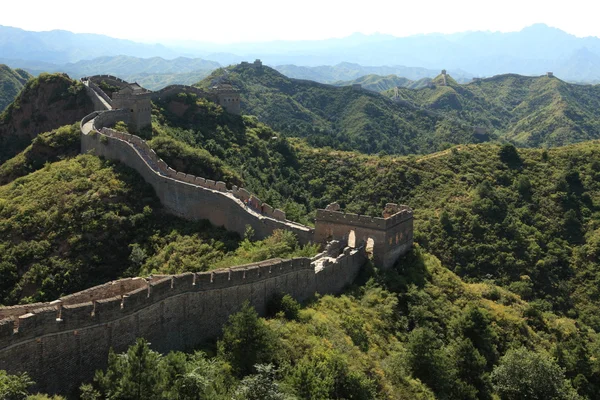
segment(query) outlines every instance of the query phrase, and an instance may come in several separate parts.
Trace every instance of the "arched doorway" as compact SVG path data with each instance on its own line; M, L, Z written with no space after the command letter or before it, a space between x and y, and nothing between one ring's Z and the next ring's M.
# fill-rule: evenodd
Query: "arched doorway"
M369 237L367 240L365 250L368 254L372 256L373 254L374 247L375 243L373 238Z
M352 230L349 232L348 239L348 247L355 248L356 246L356 235L354 230Z

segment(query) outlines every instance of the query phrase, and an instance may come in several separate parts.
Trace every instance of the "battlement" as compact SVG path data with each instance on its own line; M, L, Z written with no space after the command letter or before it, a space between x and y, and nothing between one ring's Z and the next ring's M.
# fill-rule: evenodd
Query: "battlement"
M341 248L337 245L338 251L312 258L276 259L207 272L122 279L66 296L54 302L11 307L0 307L0 368L13 373L28 371L44 391L52 392L54 387L64 391L93 375L94 369L104 366L109 347L121 351L141 336L149 338L155 347L165 351L197 346L201 342L218 334L229 315L237 311L245 301L249 301L263 316L268 302L275 293L288 293L301 302L317 294L338 293L353 281L365 260L365 253L359 249ZM74 360L83 357L99 361L88 370L82 370ZM59 369L50 374L44 371L57 367L53 363L43 362L57 357L64 361ZM55 383L58 370L65 374L65 382ZM44 345L44 352L30 352L31 348ZM65 345L56 347L55 340ZM31 364L32 358L39 360Z
M0 349L16 342L43 334L55 332L65 329L79 329L86 326L109 322L159 302L169 297L191 292L200 292L233 287L270 279L303 270L310 270L312 261L307 258L296 258L289 260L275 259L231 268L199 273L187 273L176 275L163 276L156 280L139 278L130 278L119 280L85 290L48 303L40 303L24 306L0 307L0 313L3 317L0 321Z
M404 206L398 213L397 213L388 218L373 217L337 211L325 210L321 209L317 210L316 220L320 222L341 223L348 225L377 230L387 230L413 217L411 208Z
M316 216L316 221L327 222L342 223L346 225L350 225L370 228L371 229L384 230L386 226L385 218L372 217L360 215L352 213L347 213L336 211L331 211L319 209Z
M88 87L91 89L103 99L111 106L112 106L112 98L105 93L96 83L91 80L87 80L86 82Z
M313 229L288 220L284 212L260 201L257 197L246 190L235 186L228 188L225 182L215 181L176 171L168 166L148 145L145 141L138 136L106 128L120 120L128 121L130 113L126 110L113 110L104 112L95 112L85 117L82 121L82 153L93 150L96 154L118 159L137 170L145 179L153 185L162 203L176 214L189 219L208 219L215 225L224 226L229 230L244 234L246 225L252 226L255 230L258 239L269 236L275 229L293 230L302 244L312 240ZM106 138L108 142L99 140L83 130L91 120L92 131ZM197 202L200 197L205 202L213 204L212 208ZM179 192L185 192L182 197L174 194ZM238 218L231 218L236 214Z

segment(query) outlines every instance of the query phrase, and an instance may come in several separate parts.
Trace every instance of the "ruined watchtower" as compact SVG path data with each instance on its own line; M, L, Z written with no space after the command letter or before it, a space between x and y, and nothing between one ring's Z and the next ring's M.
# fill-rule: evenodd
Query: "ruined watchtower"
M127 109L130 113L130 117L128 122L132 130L138 132L143 128L151 126L151 110L152 112L151 100L152 92L142 87L136 83L127 84L127 85L117 92L113 93L113 109Z
M374 262L384 268L390 268L401 255L405 254L412 246L413 240L413 211L407 206L388 203L383 212L383 218L371 217L341 212L338 203L332 203L324 210L317 210L315 229L315 242L319 243L334 240L347 241L350 247L358 247L365 246L367 251L372 251Z

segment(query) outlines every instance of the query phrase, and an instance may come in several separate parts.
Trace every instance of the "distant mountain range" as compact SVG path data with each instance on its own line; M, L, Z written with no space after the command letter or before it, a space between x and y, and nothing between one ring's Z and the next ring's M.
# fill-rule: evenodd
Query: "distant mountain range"
M154 60L159 57L165 61L185 57L185 62L175 62L167 67L152 62L148 65L156 68L152 71L139 71L134 73L188 73L193 70L178 70L191 60L201 58L205 63L193 71L208 71L208 59L215 64L226 65L259 58L267 65L274 66L281 72L291 77L327 82L350 80L369 74L387 75L394 74L413 80L435 76L430 73L446 69L459 81L475 76L484 77L507 73L538 76L550 70L565 81L600 83L600 39L596 37L579 38L558 29L537 23L518 32L507 33L491 32L467 32L447 35L431 34L400 37L378 34L372 35L354 34L345 38L310 41L280 41L259 43L215 44L195 42L172 42L168 44L146 44L99 35L79 34L64 31L32 32L16 28L0 26L0 63L31 70L47 70L56 64L68 69L70 64L103 57L127 56ZM340 63L360 66L371 65L353 76L340 76ZM92 64L88 66L80 65L84 70L93 70ZM379 71L367 69L391 66ZM332 65L337 71L329 71Z

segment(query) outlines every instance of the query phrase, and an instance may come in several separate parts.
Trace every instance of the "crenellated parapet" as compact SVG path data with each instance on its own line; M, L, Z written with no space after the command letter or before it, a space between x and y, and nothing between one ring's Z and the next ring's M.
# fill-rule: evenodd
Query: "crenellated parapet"
M92 379L95 369L105 368L109 348L122 352L139 337L146 337L157 351L184 350L196 348L203 341L217 336L230 315L238 311L247 300L261 315L265 314L268 301L277 293L288 293L300 302L317 294L337 294L354 280L365 261L365 253L359 249L338 247L338 251L331 250L313 258L276 259L230 268L198 273L132 278L115 281L64 297L54 302L4 308L0 309L0 356L0 368L12 373L28 372L37 383L36 390L52 393L67 393L82 382Z
M135 169L153 186L163 205L174 214L190 219L207 219L216 226L223 226L227 229L243 235L248 224L253 228L257 239L262 239L272 234L275 229L292 230L296 235L300 243L304 244L313 240L313 229L286 219L285 213L263 202L245 189L234 186L228 188L225 182L216 181L176 171L167 165L150 147L146 142L138 136L108 128L118 121L128 122L129 111L123 109L103 112L95 112L84 118L81 123L82 131L82 153L93 152L98 155L118 160Z

